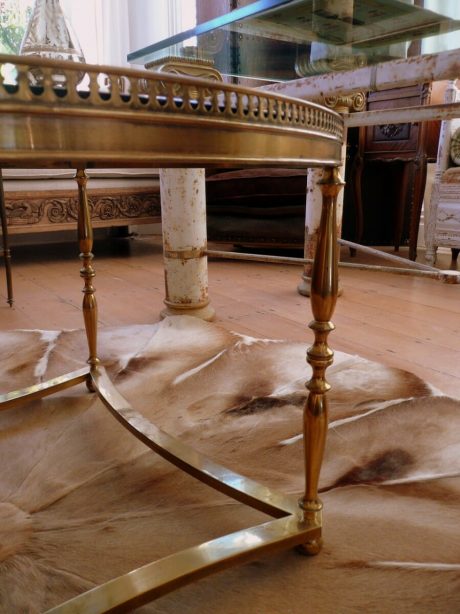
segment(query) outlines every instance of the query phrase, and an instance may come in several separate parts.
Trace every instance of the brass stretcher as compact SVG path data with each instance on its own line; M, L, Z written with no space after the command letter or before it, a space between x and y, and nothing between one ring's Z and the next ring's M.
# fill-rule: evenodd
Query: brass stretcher
M309 554L316 554L321 546L322 504L318 497L318 482L327 429L326 368L332 363L333 353L327 344L328 333L334 329L331 320L337 297L336 199L342 185L337 168L340 163L344 124L339 114L318 105L262 91L172 75L12 56L0 56L0 107L2 122L0 133L0 167L42 168L59 167L76 169L79 199L78 238L82 264L80 274L84 282L83 314L89 351L87 367L0 397L0 409L5 410L84 382L90 391L96 393L118 421L149 448L189 474L221 492L267 514L272 520L195 546L124 574L54 607L50 612L127 612L185 584L219 570L257 558L264 554L295 546ZM321 185L323 204L317 251L312 278L313 343L306 355L312 369L304 415L305 492L299 502L213 462L186 444L164 432L142 416L118 393L97 357L97 307L93 283L91 211L87 200L85 168L127 166L141 167L245 167L249 166L324 167Z

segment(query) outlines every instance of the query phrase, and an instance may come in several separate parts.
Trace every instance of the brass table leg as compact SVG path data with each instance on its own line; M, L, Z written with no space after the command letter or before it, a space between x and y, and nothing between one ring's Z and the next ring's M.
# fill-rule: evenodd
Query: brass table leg
M313 369L312 377L307 386L310 392L305 408L304 423L306 480L305 496L299 502L259 484L220 465L160 429L135 410L113 385L97 357L97 308L93 283L92 250L93 241L90 210L86 192L87 178L83 169L78 170L76 176L79 193L78 235L82 261L81 276L84 281L83 311L89 352L88 367L27 388L0 396L0 409L10 409L26 399L40 398L84 381L90 390L94 390L115 418L130 432L152 450L184 471L219 491L276 519L201 544L148 564L102 584L50 610L54 613L123 611L127 612L192 581L213 573L286 548L299 547L304 553L316 554L321 546L321 502L318 497L318 483L327 429L327 403L325 394L330 387L325 378L326 368L332 363L333 353L327 344L327 335L334 327L330 320L337 300L338 274L338 251L336 237L337 196L342 185L338 169L325 169L320 185L323 201L316 256L313 267L311 300L314 319L310 325L315 335L314 343L307 353L307 358Z
M87 361L91 369L97 366L100 362L97 356L97 324L98 312L93 283L95 273L92 263L93 256L92 252L93 242L93 233L91 221L91 217L86 188L87 182L87 176L84 169L79 169L76 174L76 179L78 186L79 203L78 216L78 234L81 264L80 275L84 281L83 293L84 293L82 308L89 352L89 357ZM93 391L93 383L88 379L87 384L88 388Z
M6 273L7 295L7 301L12 308L13 302L12 274L11 267L11 253L9 248L8 233L5 200L3 186L2 170L0 168L0 212L2 232L3 252Z
M327 345L328 334L335 328L331 320L338 294L338 250L336 234L337 197L343 184L337 168L325 168L319 184L322 194L322 209L315 260L313 265L311 285L311 303L314 320L308 325L314 332L314 344L307 350L307 360L312 368L312 377L306 385L309 392L304 411L305 496L298 502L304 514L305 521L321 525L321 516L322 504L318 496L318 481L324 450L328 423L326 394L330 388L325 377L326 368L333 363L333 352ZM307 554L317 554L321 548L321 537L306 542L300 549Z

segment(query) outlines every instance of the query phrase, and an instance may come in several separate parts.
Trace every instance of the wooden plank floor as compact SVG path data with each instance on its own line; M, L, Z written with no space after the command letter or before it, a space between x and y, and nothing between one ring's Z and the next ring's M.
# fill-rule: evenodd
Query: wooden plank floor
M460 285L449 285L433 280L341 268L340 278L343 294L339 300L334 318L337 329L329 337L333 348L412 371L448 395L460 397ZM306 324L312 319L309 301L296 292L301 269L293 266L215 260L209 264L210 295L217 314L217 323L229 329L258 337L284 338L311 344L312 334ZM70 242L31 246L15 246L13 250L14 308L8 308L4 281L0 276L0 330L23 328L53 329L82 327L81 311L82 285L75 245ZM164 295L161 243L158 237L144 237L136 239L102 239L95 242L96 287L101 326L115 326L158 321ZM449 269L449 258L444 254L438 264Z

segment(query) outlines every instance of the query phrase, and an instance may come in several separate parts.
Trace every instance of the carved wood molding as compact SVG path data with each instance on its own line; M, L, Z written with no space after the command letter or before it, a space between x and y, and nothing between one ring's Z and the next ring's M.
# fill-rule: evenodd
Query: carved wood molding
M76 224L78 204L77 195L72 191L50 191L44 193L30 192L7 192L5 201L8 226L12 229L24 226L31 230L35 226L37 231L41 229L51 230L53 225ZM89 202L91 218L96 224L109 226L113 223L117 225L124 221L127 225L150 221L154 222L159 220L161 215L160 196L159 191L147 190L131 190L119 190L115 193L108 193L104 190L99 190L89 196Z
M346 113L362 111L365 109L366 103L366 97L364 92L358 92L345 96L335 96L331 95L327 96L323 96L322 103L327 107L341 113Z
M400 124L386 124L384 125L379 125L378 127L381 133L386 137L390 139L393 139L400 135L403 130L403 126Z

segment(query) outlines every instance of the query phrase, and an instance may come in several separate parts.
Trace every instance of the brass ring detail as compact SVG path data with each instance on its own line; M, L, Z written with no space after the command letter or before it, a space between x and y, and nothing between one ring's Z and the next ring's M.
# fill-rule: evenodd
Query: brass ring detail
M206 307L209 303L209 299L203 301L191 303L176 303L170 300L164 299L164 304L168 307L178 310L194 310Z
M168 250L164 249L164 258L185 260L194 259L202 257L206 255L206 247L201 247L197 248L194 248L186 250Z

